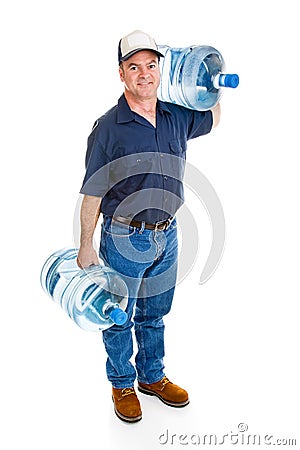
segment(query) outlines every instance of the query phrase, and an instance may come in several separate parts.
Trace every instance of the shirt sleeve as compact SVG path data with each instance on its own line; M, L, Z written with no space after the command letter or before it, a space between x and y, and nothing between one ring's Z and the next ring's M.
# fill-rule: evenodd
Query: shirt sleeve
M103 147L99 141L99 130L96 123L94 126L93 130L88 139L88 143L87 148L85 162L86 170L80 193L99 197L103 197L108 189L108 164L106 153Z
M192 111L190 110L191 115L190 120L190 124L188 132L188 139L192 139L209 133L211 131L213 124L213 115L211 110L203 111Z

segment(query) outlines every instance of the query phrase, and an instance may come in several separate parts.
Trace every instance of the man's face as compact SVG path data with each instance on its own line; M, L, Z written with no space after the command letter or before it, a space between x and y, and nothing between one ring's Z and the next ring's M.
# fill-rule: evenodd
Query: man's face
M157 55L153 51L143 50L135 54L126 61L124 61L119 69L120 78L123 83L124 81L125 88L132 96L138 99L149 99L156 98L157 94L157 89L160 82L160 73Z

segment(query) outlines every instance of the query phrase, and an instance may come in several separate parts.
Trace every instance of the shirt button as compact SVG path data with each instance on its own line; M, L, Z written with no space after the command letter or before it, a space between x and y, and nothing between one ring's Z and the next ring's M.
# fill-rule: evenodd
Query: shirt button
M169 178L166 176L164 176L164 180L167 180Z

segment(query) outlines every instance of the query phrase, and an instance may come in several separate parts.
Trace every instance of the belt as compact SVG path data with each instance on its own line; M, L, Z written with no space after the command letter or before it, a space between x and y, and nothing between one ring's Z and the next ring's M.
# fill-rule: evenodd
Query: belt
M118 217L113 217L112 220L130 226L137 228L143 228L150 230L158 231L162 231L167 229L171 223L174 217L170 217L168 220L159 222L153 224L145 223L140 221L132 220L128 218L117 216Z

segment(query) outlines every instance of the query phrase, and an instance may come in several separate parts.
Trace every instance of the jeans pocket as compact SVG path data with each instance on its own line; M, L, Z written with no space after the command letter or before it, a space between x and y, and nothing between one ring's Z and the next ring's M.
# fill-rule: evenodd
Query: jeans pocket
M117 223L116 221L110 221L110 223L106 223L104 226L104 232L113 237L120 238L127 238L131 236L135 233L135 228L131 226L124 224Z

